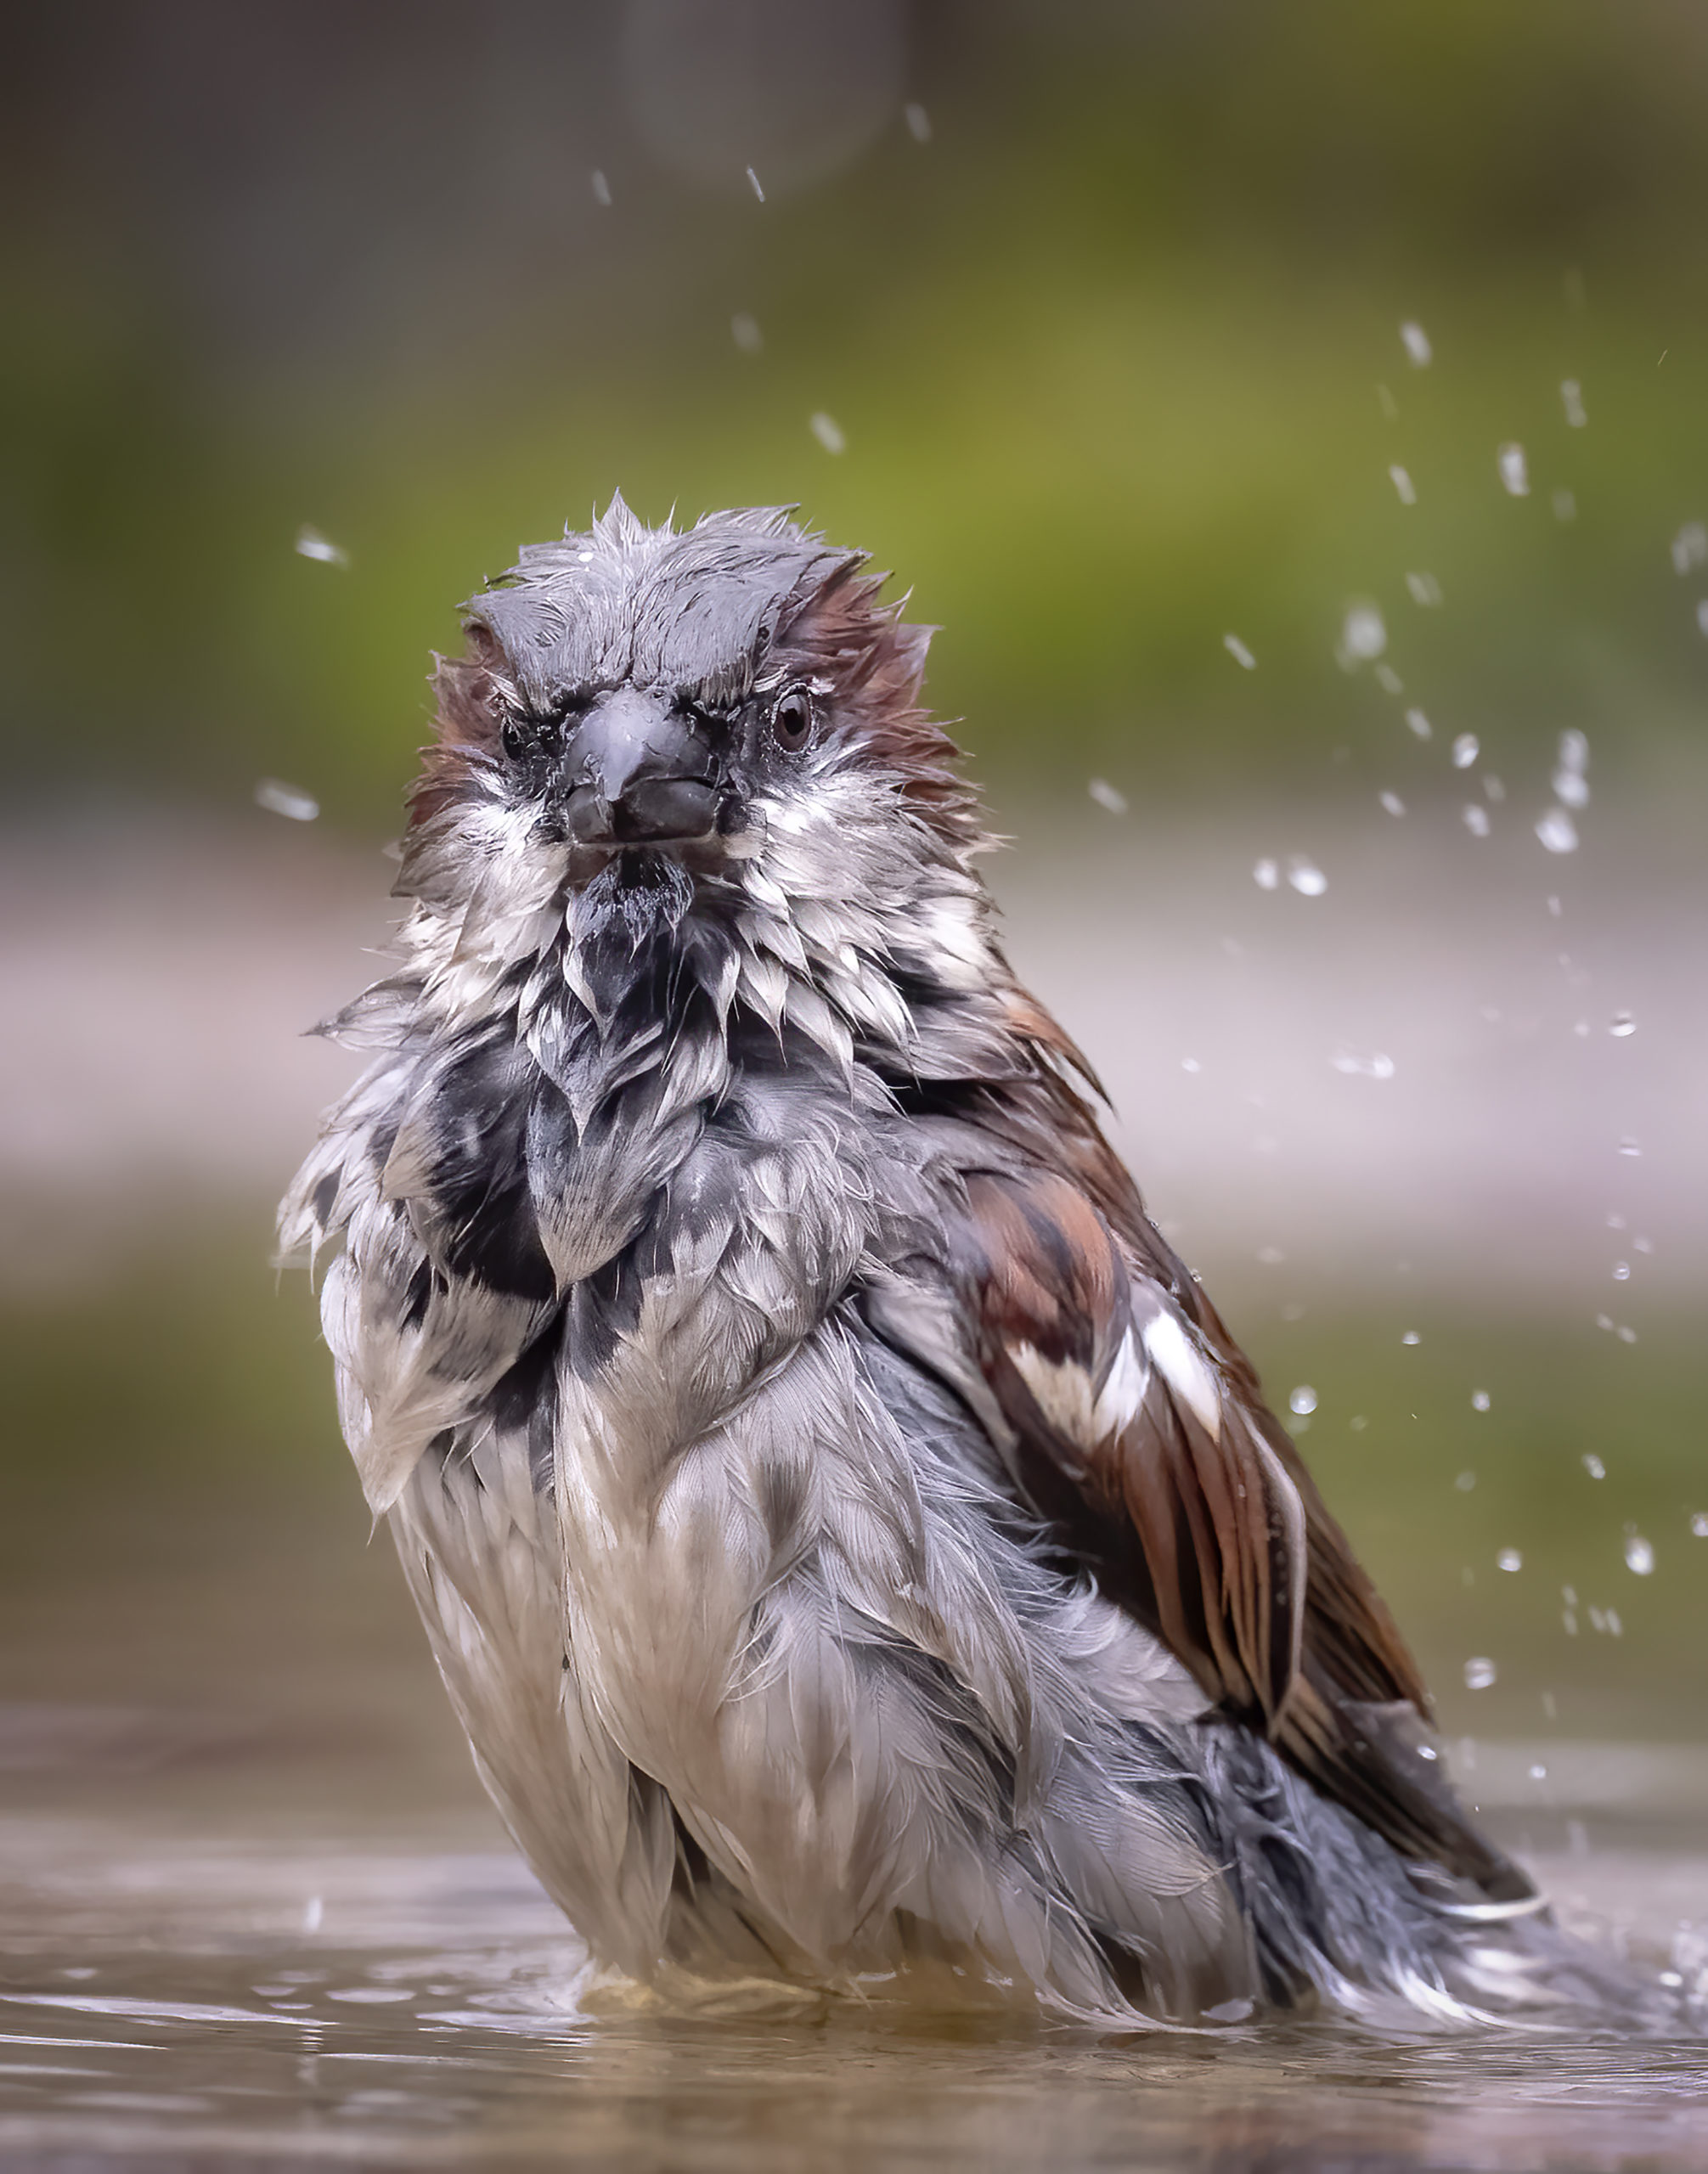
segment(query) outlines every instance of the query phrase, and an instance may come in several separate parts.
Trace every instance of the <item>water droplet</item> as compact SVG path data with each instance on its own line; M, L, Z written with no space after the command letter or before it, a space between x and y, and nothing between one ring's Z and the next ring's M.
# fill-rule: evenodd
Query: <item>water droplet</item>
M1403 1333L1401 1340L1403 1346L1415 1346L1421 1343L1421 1335L1416 1331L1408 1331Z
M1540 1782L1547 1780L1547 1770L1544 1764L1538 1763L1530 1765L1528 1770L1528 1777L1533 1781Z
M1407 710L1406 713L1406 722L1420 740L1427 740L1429 736L1429 721L1421 710Z
M1408 320L1401 324L1398 329L1409 361L1414 368L1421 369L1428 367L1433 360L1433 346L1423 327L1416 322Z
M765 200L764 192L755 170L750 166L746 168L746 177L757 200L763 204Z
M1556 520L1563 523L1575 521L1577 510L1575 493L1568 488L1556 488L1551 495L1551 508Z
M910 134L917 144L924 144L931 140L933 131L928 112L923 105L917 103L908 103L904 109L904 118Z
M1407 470L1402 465L1392 464L1389 468L1388 472L1400 501L1405 507L1417 504L1417 495L1414 485Z
M1614 1264L1612 1270L1612 1280L1621 1281L1629 1280L1632 1272L1629 1262L1620 1259Z
M1690 1529L1694 1537L1708 1538L1708 1513L1698 1512L1692 1515L1690 1522Z
M1708 598L1705 598L1697 603L1695 612L1696 620L1700 631L1708 638Z
M1256 861L1253 871L1254 880L1260 888L1269 891L1276 890L1279 879L1278 864L1272 859L1265 858Z
M341 567L347 567L350 562L347 552L332 543L313 527L305 524L299 530L294 544L297 554L311 560Z
M1521 497L1528 495L1530 487L1525 448L1516 442L1508 442L1498 448L1497 456L1498 473L1502 485L1509 495Z
M1109 781L1100 777L1093 777L1088 782L1087 791L1093 801L1113 815L1124 815L1128 812L1129 803L1125 795Z
M826 452L833 455L839 455L846 450L846 438L842 430L832 418L825 411L816 411L809 419L809 430Z
M1617 1152L1622 1157L1634 1158L1640 1157L1642 1152L1640 1146L1635 1138L1623 1135L1617 1143Z
M1378 796L1379 804L1391 816L1397 818L1404 817L1406 811L1405 804L1398 795L1390 791L1384 790Z
M1464 1663L1463 1680L1467 1688L1474 1691L1491 1687L1497 1681L1497 1671L1495 1661L1486 1657L1474 1657Z
M1474 1471L1465 1470L1457 1474L1454 1483L1456 1490L1462 1492L1469 1492L1474 1489L1476 1483L1476 1476Z
M1288 859L1288 881L1292 888L1302 895L1314 898L1322 895L1328 887L1327 876L1307 857L1294 855Z
M1181 1059L1181 1069L1190 1074L1197 1074L1202 1070L1199 1061L1191 1056Z
M1283 1250L1271 1245L1266 1245L1258 1250L1256 1258L1260 1264L1270 1266L1282 1264L1286 1258Z
M1421 607L1433 608L1442 604L1443 594L1439 581L1433 573L1420 571L1407 572L1405 577L1406 588L1413 600Z
M1571 808L1581 809L1588 804L1591 795L1587 780L1578 772L1561 769L1554 770L1550 783L1560 802Z
M1499 1550L1497 1557L1497 1563L1499 1569L1508 1573L1517 1573L1522 1569L1523 1559L1520 1551L1515 1548L1508 1547Z
M1633 1250L1638 1253L1646 1256L1652 1255L1654 1250L1653 1242L1646 1236L1638 1235L1632 1239Z
M1382 655L1387 645L1385 623L1379 607L1369 600L1356 600L1348 605L1343 619L1340 644L1343 657L1361 662L1371 662Z
M1480 803L1468 803L1462 810L1463 821L1473 835L1480 838L1486 838L1491 833L1491 821L1486 808Z
M1672 539L1671 549L1671 559L1676 572L1682 577L1694 567L1708 561L1708 527L1698 521L1683 525Z
M1609 1033L1615 1038L1627 1038L1636 1032L1636 1023L1630 1012L1620 1011L1614 1014L1609 1026Z
M302 1929L307 1933L316 1933L321 1927L324 1918L324 1899L317 1895L308 1899L303 1912Z
M1605 1467L1600 1457L1593 1453L1584 1453L1581 1457L1581 1462L1583 1468L1589 1477L1598 1481L1605 1478Z
M1377 664L1374 668L1374 679L1384 691L1392 696L1397 696L1403 692L1404 683L1384 661Z
M1549 894L1546 899L1547 909L1551 917L1557 918L1562 917L1563 912L1562 900L1558 895Z
M731 335L738 349L747 355L756 355L763 351L764 342L762 329L757 319L750 313L741 311L731 318Z
M1461 769L1468 768L1475 762L1480 752L1480 741L1476 735L1468 732L1457 735L1452 744L1451 757L1454 768Z
M1392 1057L1380 1051L1361 1055L1342 1047L1330 1059L1333 1069L1350 1076L1361 1076L1380 1080L1392 1079L1397 1068Z
M1627 1569L1638 1576L1651 1575L1655 1567L1654 1550L1651 1542L1638 1533L1632 1532L1626 1535L1624 1544L1624 1557Z
M1580 382L1572 378L1562 381L1559 388L1566 421L1569 428L1583 428L1588 420L1583 404Z
M1378 382L1375 388L1380 411L1385 419L1390 421L1398 420L1399 408L1391 391L1387 385Z
M1254 670L1257 661L1247 645L1235 634L1229 632L1223 636L1223 647L1244 670Z
M1311 1385L1299 1385L1291 1391L1288 1400L1290 1409L1295 1415L1305 1416L1313 1413L1317 1408L1317 1394Z
M298 788L275 779L263 778L256 783L252 797L260 807L293 820L305 822L315 820L320 811L318 803L313 797Z
M1564 807L1556 806L1547 811L1535 825L1535 834L1546 849L1556 854L1564 854L1576 851L1579 842L1577 831L1570 815Z
M1491 1408L1491 1400L1489 1391L1479 1389L1473 1392L1471 1400L1473 1409L1480 1412L1487 1412Z
M590 176L591 193L595 202L602 207L609 208L613 201L607 177L601 170L594 169Z
M1618 1340L1628 1345L1634 1345L1638 1339L1637 1332L1633 1328L1621 1324L1615 1327L1615 1332Z
M1485 793L1489 801L1496 805L1503 803L1506 797L1506 791L1502 780L1494 774L1485 774L1483 782Z
M1368 1424L1367 1417L1364 1415L1355 1415L1349 1422L1350 1431L1359 1432L1366 1431Z

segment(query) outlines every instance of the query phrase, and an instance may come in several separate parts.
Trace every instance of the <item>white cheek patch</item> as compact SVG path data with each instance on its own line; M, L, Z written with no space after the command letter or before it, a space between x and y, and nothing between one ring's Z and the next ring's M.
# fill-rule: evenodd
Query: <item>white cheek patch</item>
M1213 1439L1219 1439L1221 1422L1220 1386L1212 1368L1171 1311L1158 1312L1144 1326L1143 1336L1147 1353L1176 1396L1190 1409Z

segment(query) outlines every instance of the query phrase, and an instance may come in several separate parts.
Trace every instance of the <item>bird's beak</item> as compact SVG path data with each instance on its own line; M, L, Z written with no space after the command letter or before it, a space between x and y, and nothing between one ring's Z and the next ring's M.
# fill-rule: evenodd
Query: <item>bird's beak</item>
M691 722L657 697L625 687L602 698L585 717L566 744L563 765L564 816L568 836L578 844L598 847L682 842L704 837L716 828L720 786L714 752Z

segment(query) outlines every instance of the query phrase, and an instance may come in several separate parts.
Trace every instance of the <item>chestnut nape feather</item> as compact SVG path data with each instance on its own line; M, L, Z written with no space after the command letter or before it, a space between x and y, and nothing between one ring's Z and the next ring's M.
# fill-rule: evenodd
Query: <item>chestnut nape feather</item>
M921 705L927 643L856 555L766 508L651 530L617 499L588 531L531 549L465 606L466 652L437 665L437 734L414 787L397 887L410 904L392 972L330 1025L372 1062L325 1125L281 1213L285 1243L330 1257L323 1308L347 1437L373 1510L387 1517L450 1695L510 1831L603 1967L670 1989L767 1977L828 1989L950 1984L1110 2028L1220 2020L1295 2003L1360 2018L1514 2016L1611 2002L1654 2020L1678 2003L1566 1939L1455 1795L1430 1737L1425 1688L1401 1636L1215 1308L1161 1236L1102 1132L1096 1076L1006 962L977 861L991 844L948 738Z

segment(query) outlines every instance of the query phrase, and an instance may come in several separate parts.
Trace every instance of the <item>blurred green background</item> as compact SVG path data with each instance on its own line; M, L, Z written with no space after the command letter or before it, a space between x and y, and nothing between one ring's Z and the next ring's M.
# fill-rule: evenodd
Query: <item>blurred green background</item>
M426 724L424 671L481 578L621 490L646 516L780 502L894 569L939 635L931 677L1009 824L1038 842L1015 904L1055 902L1040 978L1099 937L1211 983L1193 943L1248 944L1252 853L1363 837L1379 785L1440 815L1424 904L1378 926L1433 942L1441 1050L1488 1000L1485 926L1435 909L1473 883L1446 745L1472 732L1527 793L1488 912L1532 912L1538 975L1559 947L1542 899L1589 881L1531 837L1559 733L1586 731L1612 828L1570 949L1615 969L1670 932L1638 1115L1589 1129L1700 1134L1702 730L1708 667L1708 12L1666 2L1130 0L633 0L633 4L151 4L37 9L8 31L0 415L9 1057L3 1338L9 1366L3 1697L322 1704L360 1650L427 1678L338 1447L305 1291L273 1292L266 1209L335 1073L311 1073L285 1038L358 984L384 900L383 839ZM1391 1169L1433 1117L1467 1110L1488 1219L1452 1216L1401 1303L1327 1218L1285 1294L1251 1266L1255 1248L1321 1190L1299 1162L1291 1207L1251 1204L1233 1092L1175 1169L1171 1094L1194 1043L1164 1041L1156 988L1135 985L1150 1043L1108 1061L1144 1174L1186 1202L1186 1243L1276 1385L1319 1385L1307 1449L1438 1678L1456 1728L1700 1737L1708 1678L1700 1279L1677 1268L1654 1288L1637 1349L1591 1325L1606 1298L1603 1237L1564 1269L1547 1215L1499 1193L1512 1107L1453 1067L1372 1155ZM1130 925L1079 886L1091 853L1177 870ZM1634 1169L1700 1265L1701 1159ZM1614 997L1562 988L1537 1032L1600 1035ZM282 778L320 803L313 834L252 808L256 779ZM1336 657L1350 607L1380 611L1383 656ZM289 1067L298 1104L229 1146ZM1274 952L1276 988L1311 973L1308 932ZM1096 774L1136 804L1121 832L1085 796ZM1463 1440L1472 1382L1497 1392L1472 1452ZM1247 997L1203 996L1237 1048ZM1626 1567L1627 1528L1655 1540L1654 1574ZM1618 1208L1597 1163L1579 1223ZM1464 1659L1493 1653L1497 1685L1468 1693ZM1502 487L1498 448L1523 447L1526 490ZM1322 1051L1299 1107L1337 1092ZM1098 1055L1096 996L1069 1017ZM127 1131L145 1089L166 1115Z

